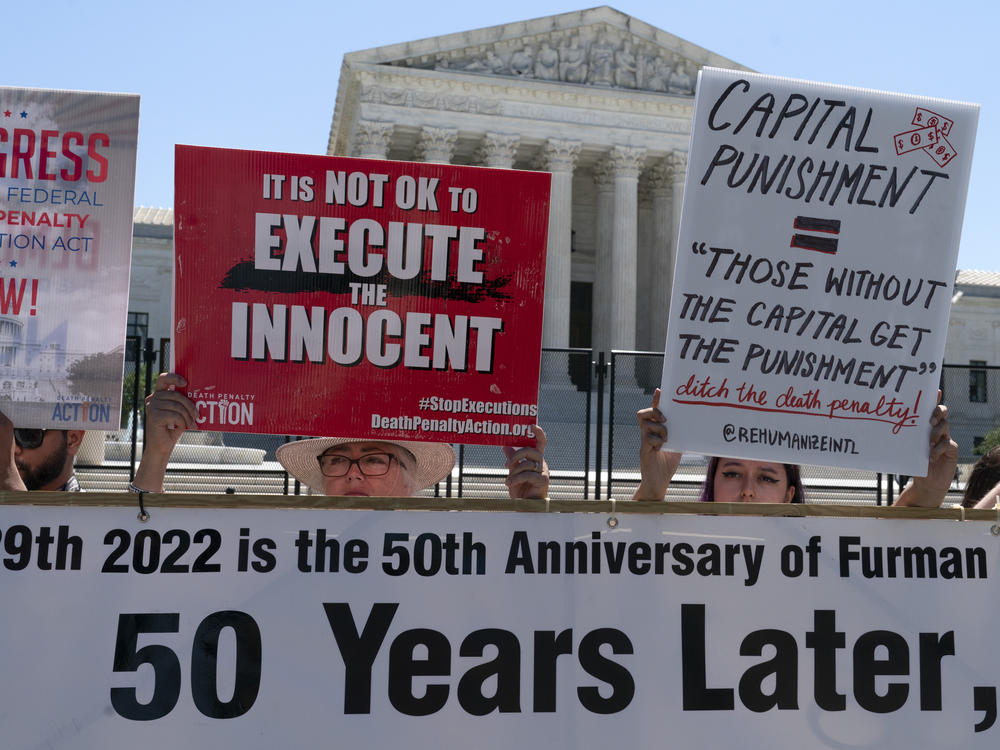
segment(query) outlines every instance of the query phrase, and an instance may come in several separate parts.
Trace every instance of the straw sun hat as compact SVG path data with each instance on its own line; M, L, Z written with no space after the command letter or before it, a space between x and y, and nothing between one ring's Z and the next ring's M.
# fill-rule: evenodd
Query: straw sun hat
M324 488L324 476L320 469L318 457L331 447L358 442L382 442L400 447L415 457L415 466L411 471L417 491L432 486L447 476L455 465L456 455L451 446L443 443L414 442L392 440L372 441L338 437L308 439L287 443L277 448L275 457L291 475L314 490L321 492Z

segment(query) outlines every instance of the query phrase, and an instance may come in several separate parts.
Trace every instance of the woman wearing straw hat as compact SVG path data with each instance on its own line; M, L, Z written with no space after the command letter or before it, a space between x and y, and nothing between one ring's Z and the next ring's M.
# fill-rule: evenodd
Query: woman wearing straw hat
M290 474L316 492L328 495L407 497L432 486L449 475L457 459L451 446L443 443L356 440L351 438L324 437L308 439L285 444L277 449L276 458ZM160 373L153 393L146 398L146 417L142 458L130 490L138 492L161 492L170 454L184 430L197 428L197 411L194 404L177 389L187 386L186 379L175 373ZM544 459L545 436L540 427L534 426L536 446L515 449L504 447L508 472L506 483L511 498L545 498L549 483L549 471Z
M276 450L276 458L288 472L302 483L326 495L351 496L407 497L433 485L445 478L452 470L456 459L454 450L447 444L437 443L394 441L359 441L348 438L314 438L284 444Z

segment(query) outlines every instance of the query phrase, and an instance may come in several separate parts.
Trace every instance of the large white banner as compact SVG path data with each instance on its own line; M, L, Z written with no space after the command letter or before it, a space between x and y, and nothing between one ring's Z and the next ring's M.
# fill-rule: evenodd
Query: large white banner
M158 509L144 525L130 509L0 507L0 675L0 723L3 747L87 750L206 748L347 747L608 748L940 747L995 748L1000 653L996 649L998 538L988 522L620 515L613 527L607 515L384 511Z
M670 423L666 448L718 455L926 475L931 412L935 406L978 116L978 105L707 68L700 73L680 226L660 404Z
M19 427L117 429L119 423L128 298L139 99L138 95L0 87L0 410Z

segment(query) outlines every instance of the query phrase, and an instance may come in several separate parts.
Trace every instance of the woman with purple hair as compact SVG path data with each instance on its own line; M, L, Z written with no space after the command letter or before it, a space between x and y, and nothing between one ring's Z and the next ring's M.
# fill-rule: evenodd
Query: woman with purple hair
M707 502L802 503L805 499L799 465L721 457L710 457L700 501ZM667 437L666 418L659 409L660 390L656 389L651 407L637 411L637 418L641 432L640 455L640 483L633 496L633 500L663 500L668 486L679 464L682 453L660 450ZM946 406L938 404L931 417L930 453L926 477L915 477L896 499L895 505L939 507L950 485L957 464L958 446L950 437Z

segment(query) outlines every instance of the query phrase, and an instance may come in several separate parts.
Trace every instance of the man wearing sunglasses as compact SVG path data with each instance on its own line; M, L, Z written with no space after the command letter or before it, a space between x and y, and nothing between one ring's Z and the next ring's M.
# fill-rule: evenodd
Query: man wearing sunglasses
M449 475L456 461L454 450L448 444L404 441L367 441L348 438L315 438L285 444L277 449L276 458L292 476L315 491L327 495L407 497L432 486ZM146 398L146 417L142 458L130 490L137 491L162 492L168 461L175 444L186 429L197 429L197 412L193 403L179 391L187 385L185 378L175 373L162 373L158 377L154 392ZM511 498L545 498L549 484L549 471L544 459L545 435L536 425L535 445L521 448L503 447L508 473L506 484Z
M0 415L0 489L19 491L81 491L73 469L74 458L80 447L85 431L74 430L14 428L9 419Z

